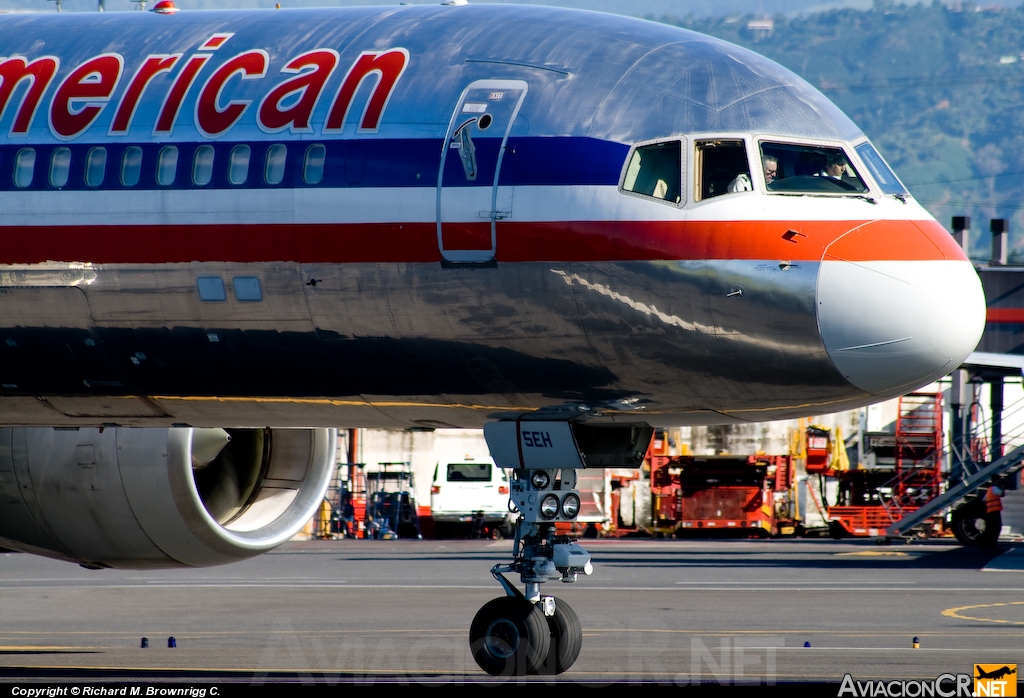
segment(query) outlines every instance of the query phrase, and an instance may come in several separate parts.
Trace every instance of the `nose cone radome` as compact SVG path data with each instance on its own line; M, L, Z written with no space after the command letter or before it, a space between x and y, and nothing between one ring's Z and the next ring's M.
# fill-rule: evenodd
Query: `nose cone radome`
M940 378L958 367L977 346L985 327L986 304L980 280L972 265L960 255L960 259L850 261L825 254L819 273L817 291L819 328L826 349L835 366L851 384L869 393L883 397L897 396Z

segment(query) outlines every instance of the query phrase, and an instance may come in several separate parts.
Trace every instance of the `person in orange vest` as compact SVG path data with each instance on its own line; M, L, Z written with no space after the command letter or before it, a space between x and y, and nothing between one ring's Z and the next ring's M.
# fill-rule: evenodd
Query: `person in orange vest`
M986 492L984 499L986 511L985 521L988 547L994 552L999 552L998 539L1002 525L1001 513L1003 506L1001 499L1004 495L1004 490L999 481L995 479Z

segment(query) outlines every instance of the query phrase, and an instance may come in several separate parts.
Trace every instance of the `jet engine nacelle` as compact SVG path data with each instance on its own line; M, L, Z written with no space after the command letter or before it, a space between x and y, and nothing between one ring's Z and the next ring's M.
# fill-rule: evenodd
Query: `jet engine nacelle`
M218 565L253 557L286 542L309 520L320 505L334 468L337 431L329 429L263 429L131 428L0 428L0 546L77 562L87 567L147 568Z

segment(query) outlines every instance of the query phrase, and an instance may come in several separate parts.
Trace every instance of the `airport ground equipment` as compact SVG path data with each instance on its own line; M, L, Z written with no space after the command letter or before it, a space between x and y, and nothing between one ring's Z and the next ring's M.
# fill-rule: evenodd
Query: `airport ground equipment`
M581 502L580 513L571 528L580 530L591 527L595 530L608 528L616 510L612 508L610 495L612 478L610 469L601 469L593 471L585 470L577 473L577 488L580 492Z
M838 526L836 533L858 536L879 536L896 521L918 510L926 503L940 495L943 483L943 418L941 393L912 393L899 398L895 428L893 435L877 434L868 439L875 454L882 454L887 467L851 468L822 472L839 480L838 504L828 507L829 518ZM926 525L928 534L939 524L938 516L932 516Z
M751 536L788 535L796 532L797 525L791 491L794 477L791 456L770 456L761 454L748 456L681 456L652 458L651 473L653 528L656 533L666 535L710 534L719 532Z
M365 520L366 516L367 493L365 467L363 463L348 462L337 464L325 496L331 507L331 535L352 538L366 538Z
M576 521L582 505L577 484L577 470L641 466L654 430L643 424L590 425L584 422L529 420L521 418L511 421L490 422L483 431L495 465L511 470L511 499L517 510L512 563L495 565L490 571L507 594L488 603L477 614L471 626L470 643L474 658L481 668L492 675L555 674L570 668L582 646L582 630L577 616L564 601L541 593L541 584L551 581L575 582L580 574L590 575L593 570L589 554L575 539L557 534L555 524ZM522 592L504 575L518 573L526 591Z
M366 537L378 539L411 538L421 538L418 511L415 500L413 474L410 462L388 462L379 464L376 469L365 473L367 488L365 523Z
M802 417L798 422L798 427L790 432L789 454L794 465L794 470L802 473L794 492L794 498L797 502L796 518L801 519L801 530L805 533L824 533L840 525L829 520L826 480L850 468L840 428L807 423ZM814 516L810 510L798 504L802 500L813 506Z
M646 490L641 486L646 483L649 487L649 478L640 470L629 472L620 470L607 473L607 485L609 508L609 518L602 534L612 537L623 537L646 533L651 522L649 516L645 517L643 511Z
M989 524L982 500L989 484L997 479L1014 475L1021 470L1024 453L1024 442L1024 424L1004 434L1002 424L1020 424L1024 414L1024 400L1004 408L1001 396L994 397L992 414L987 419L978 419L977 401L970 403L962 413L966 423L962 428L953 430L957 437L943 449L942 395L937 393L914 393L900 398L895 433L869 433L869 450L877 456L876 462L886 467L819 470L819 475L837 478L838 486L838 504L826 506L835 534L889 538L932 535L936 530L949 530L962 545L982 545L999 535ZM943 469L948 461L951 466L948 473Z
M1000 478L1012 485L1024 462L1024 400L1010 405L985 419L968 425L961 433L961 439L952 443L945 455L954 454L958 465L955 476L949 478L945 492L891 523L885 532L886 537L899 537L912 535L928 518L941 515L948 510L949 525L955 537L962 545L983 545L993 541L1000 534L988 524L983 498L990 484ZM996 422L1021 425L1005 433L1000 433L998 441L993 441L989 462L979 461L977 451L970 446L979 441L978 435L991 431ZM1007 444L1019 444L1008 449Z
M882 504L892 520L897 520L918 509L927 502L940 495L942 482L943 428L942 393L913 393L899 398L895 437L895 476L888 484L888 496L882 497Z
M842 438L840 430L812 424L806 427L801 444L797 447L797 453L803 456L805 463L805 471L809 474L830 474L848 469L849 464L842 447Z

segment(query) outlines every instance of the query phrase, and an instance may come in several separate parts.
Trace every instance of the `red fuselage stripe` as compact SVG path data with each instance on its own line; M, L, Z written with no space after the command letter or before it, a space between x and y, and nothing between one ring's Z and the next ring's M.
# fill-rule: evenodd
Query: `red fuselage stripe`
M828 247L828 258L847 261L962 260L964 256L949 234L933 221L878 221L870 223L845 221L792 222L776 221L688 222L576 221L572 222L499 222L497 226L497 260L507 262L576 262L648 260L706 260L757 259L819 262ZM33 264L47 261L84 262L99 264L155 264L199 261L250 263L285 261L309 263L440 262L436 223L349 223L345 224L255 224L71 226L0 226L0 264ZM860 236L843 235L849 230L870 225L876 234Z
M988 308L986 322L1001 324L1014 324L1019 323L1024 324L1024 308Z

